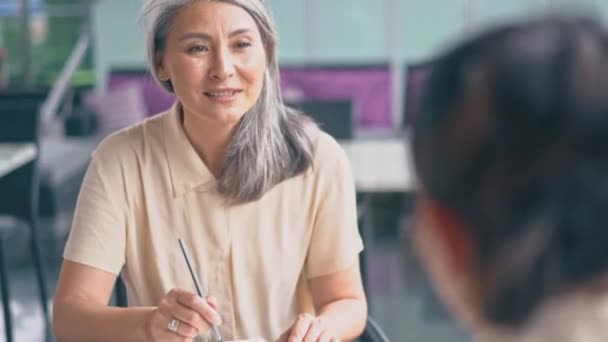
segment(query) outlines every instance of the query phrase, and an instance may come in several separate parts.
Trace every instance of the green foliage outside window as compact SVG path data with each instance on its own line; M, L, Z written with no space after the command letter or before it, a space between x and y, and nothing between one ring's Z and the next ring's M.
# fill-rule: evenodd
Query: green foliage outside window
M67 61L78 39L82 27L88 25L88 16L46 16L46 36L41 42L32 41L31 48L31 70L33 85L41 87L48 87L52 84ZM23 60L20 49L21 30L19 16L0 18L0 32L2 36L0 40L5 50L5 61L2 66L8 70L0 73L8 76L9 86L20 85L23 78L22 65ZM78 70L72 80L75 85L92 85L94 81L94 69L92 48L90 46ZM72 0L46 0L47 6L60 5L82 5L86 1ZM31 22L36 20L32 15Z

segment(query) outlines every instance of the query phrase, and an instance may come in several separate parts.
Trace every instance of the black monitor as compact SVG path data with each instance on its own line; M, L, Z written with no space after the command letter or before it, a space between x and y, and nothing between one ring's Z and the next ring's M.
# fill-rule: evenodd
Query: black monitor
M406 65L406 69L404 87L405 92L404 95L404 103L403 126L407 128L412 126L416 117L420 114L420 109L423 92L427 80L430 75L433 63L430 61Z
M292 101L285 104L300 111L309 116L318 123L321 129L332 136L337 140L348 140L353 138L354 124L352 100L303 100L301 101Z

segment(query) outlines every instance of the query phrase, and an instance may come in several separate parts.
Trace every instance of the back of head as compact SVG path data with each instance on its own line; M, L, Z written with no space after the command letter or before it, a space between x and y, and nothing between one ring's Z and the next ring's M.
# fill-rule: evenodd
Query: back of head
M555 16L535 19L491 30L460 44L436 60L425 94L422 115L416 120L413 147L417 173L425 193L458 214L463 220L477 250L476 267L483 316L491 322L506 326L520 325L545 300L592 283L608 273L608 230L604 226L608 221L608 123L608 34L598 22L590 18Z

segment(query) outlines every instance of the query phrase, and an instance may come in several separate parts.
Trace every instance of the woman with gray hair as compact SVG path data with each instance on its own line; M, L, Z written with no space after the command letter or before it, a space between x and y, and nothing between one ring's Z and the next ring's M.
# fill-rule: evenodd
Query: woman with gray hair
M330 341L355 339L363 330L367 311L357 257L363 246L357 230L355 191L348 160L338 144L307 118L282 105L276 56L277 37L270 14L262 0L148 0L144 8L148 38L148 56L153 76L179 99L170 110L111 136L98 146L83 182L54 301L53 331L61 341L172 341L211 340L211 325L217 326L225 341L259 336L270 341ZM193 253L193 266L210 298L199 298L178 244L180 237ZM107 305L118 274L126 281L129 308L112 308Z

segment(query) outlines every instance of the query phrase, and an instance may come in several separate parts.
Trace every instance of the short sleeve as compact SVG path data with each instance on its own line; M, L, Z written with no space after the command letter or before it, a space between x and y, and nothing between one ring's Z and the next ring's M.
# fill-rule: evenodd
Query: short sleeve
M310 278L327 275L345 270L356 264L359 253L363 250L363 244L358 230L355 186L349 161L344 151L334 139L322 133L321 140L317 147L320 158L315 158L315 164L318 180L318 197L315 201L318 205L306 261L306 276Z
M82 183L70 233L64 252L64 259L94 267L115 274L119 274L125 262L126 230L126 219L124 205L124 191L120 191L122 179L121 171L123 167L116 156L121 147L113 143L102 143L95 152Z

